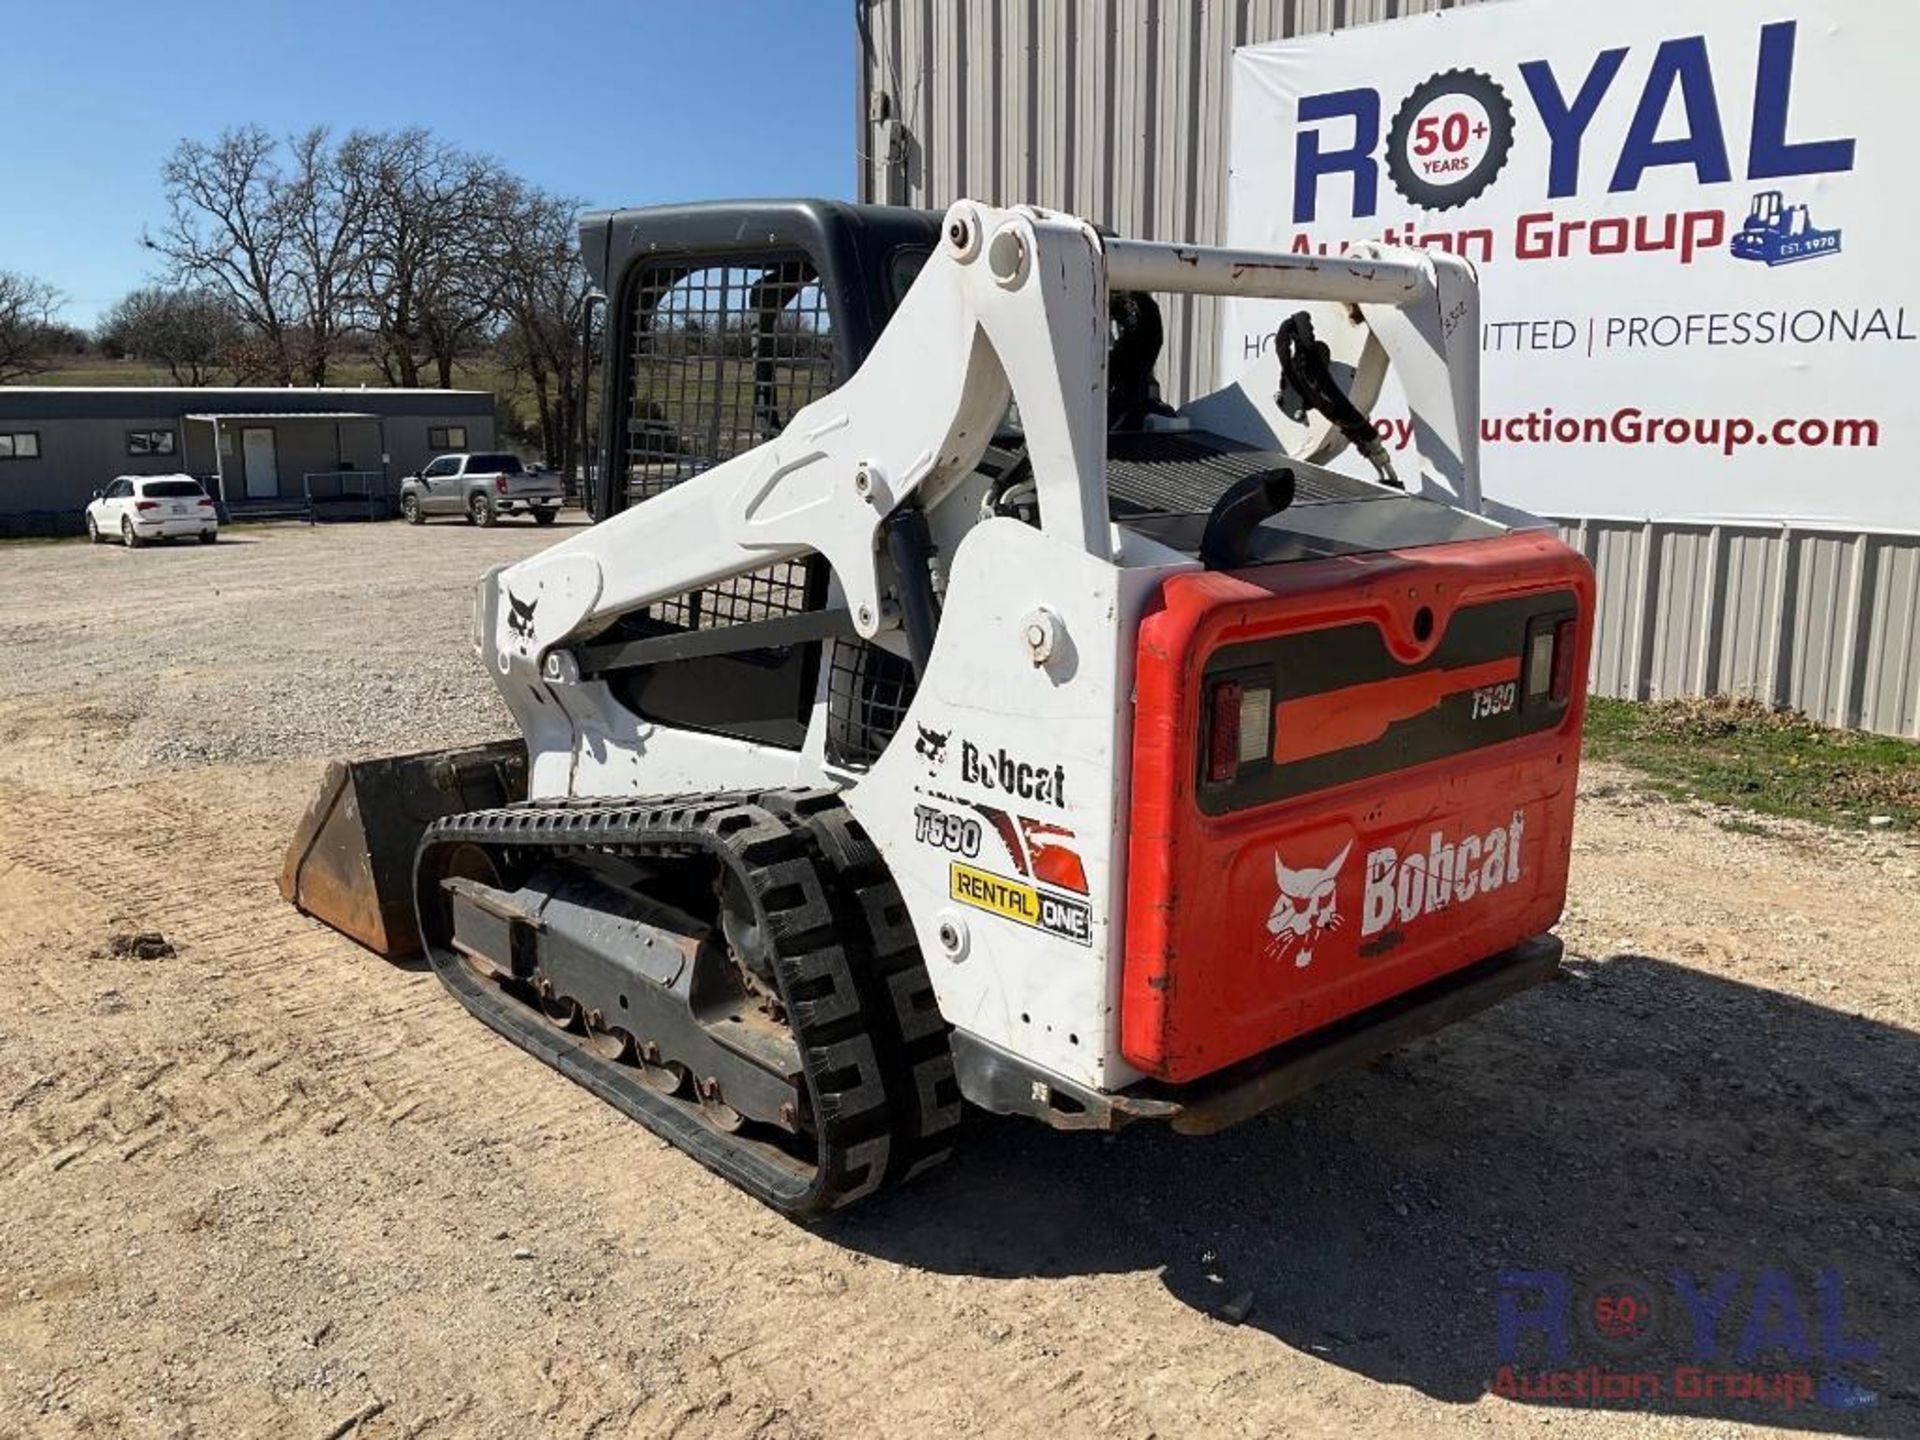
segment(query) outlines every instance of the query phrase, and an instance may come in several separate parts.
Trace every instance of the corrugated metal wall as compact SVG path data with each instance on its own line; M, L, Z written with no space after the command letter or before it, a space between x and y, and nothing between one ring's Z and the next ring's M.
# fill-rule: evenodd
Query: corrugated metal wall
M939 208L963 194L995 203L1029 202L1066 209L1131 236L1219 243L1225 227L1229 67L1235 47L1452 7L1437 0L854 0L860 48L856 117L861 200ZM1630 699L1731 692L1791 705L1827 722L1920 737L1920 536L1852 534L1827 529L1562 518L1562 532L1596 564L1602 603L1592 680L1595 693ZM1170 399L1212 389L1217 316L1211 302L1168 304L1168 348L1160 372Z
M996 204L1033 203L1067 210L1131 236L1220 244L1226 223L1228 71L1236 46L1451 7L1429 0L856 0L861 56L857 103L861 200L940 208L963 195ZM1217 318L1215 303L1176 298L1168 306L1163 386L1176 402L1210 387Z
M1920 738L1920 536L1729 523L1716 525L1564 517L1558 521L1562 538L1585 553L1596 569L1601 604L1590 681L1594 694L1654 700L1711 693L1751 697L1794 708L1827 723Z

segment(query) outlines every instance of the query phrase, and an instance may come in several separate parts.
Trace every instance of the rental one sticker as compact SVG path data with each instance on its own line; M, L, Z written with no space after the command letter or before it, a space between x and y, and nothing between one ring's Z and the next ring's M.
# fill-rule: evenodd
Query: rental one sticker
M1084 945L1091 945L1091 913L1085 902L953 861L950 865L950 896L959 902Z

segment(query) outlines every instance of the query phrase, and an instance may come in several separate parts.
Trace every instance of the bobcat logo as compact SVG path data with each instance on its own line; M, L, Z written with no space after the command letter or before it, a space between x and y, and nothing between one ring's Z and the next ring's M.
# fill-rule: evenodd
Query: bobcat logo
M1276 851L1274 863L1278 893L1265 925L1272 938L1268 944L1268 954L1278 961L1291 954L1295 968L1310 967L1314 957L1312 945L1321 935L1340 928L1342 921L1338 912L1336 887L1339 874L1351 851L1351 841L1326 865L1316 869L1288 869Z
M523 602L508 591L510 609L507 624L508 633L521 641L530 642L534 634L533 619L538 599Z
M916 753L934 767L944 763L947 742L951 732L934 732L923 724L918 724L919 732L915 747Z

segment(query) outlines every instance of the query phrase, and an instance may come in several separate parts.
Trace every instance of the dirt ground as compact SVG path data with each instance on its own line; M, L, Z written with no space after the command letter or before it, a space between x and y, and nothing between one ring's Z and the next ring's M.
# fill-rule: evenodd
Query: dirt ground
M552 534L453 526L246 530L216 548L0 547L0 1435L621 1436L1511 1434L1722 1436L1756 1431L1920 1435L1920 1002L1914 991L1920 845L1769 821L1759 834L1703 807L1654 798L1623 771L1590 772L1584 787L1565 982L1544 987L1236 1130L1202 1141L1141 1128L1107 1139L976 1117L954 1164L817 1232L786 1224L468 1018L427 973L389 967L280 904L272 875L326 757L482 739L505 725L466 643L470 589L486 565L537 550ZM1708 1296L1708 1372L1834 1372L1819 1400L1793 1404L1669 1393L1641 1402L1495 1396L1502 1308L1546 1306L1562 1276L1575 1318L1565 1370L1672 1371L1694 1328L1676 1272ZM1615 1351L1584 1329L1597 1297L1653 1303L1650 1348ZM111 954L110 935L150 929L174 947L158 959Z

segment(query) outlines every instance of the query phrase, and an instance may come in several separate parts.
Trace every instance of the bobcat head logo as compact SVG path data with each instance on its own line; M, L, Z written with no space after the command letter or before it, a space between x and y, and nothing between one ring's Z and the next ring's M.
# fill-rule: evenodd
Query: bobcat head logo
M931 765L937 766L943 763L948 739L951 732L934 732L921 723L918 727L918 736L915 747L917 753Z
M1326 865L1319 868L1289 869L1276 852L1274 862L1278 893L1265 925L1271 937L1267 951L1274 959L1283 959L1291 954L1296 968L1309 967L1314 959L1313 944L1321 935L1339 928L1342 922L1338 912L1336 888L1339 874L1351 851L1351 841Z
M510 610L506 624L509 634L522 641L531 641L534 633L533 619L538 600L522 601L508 592Z

